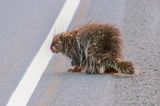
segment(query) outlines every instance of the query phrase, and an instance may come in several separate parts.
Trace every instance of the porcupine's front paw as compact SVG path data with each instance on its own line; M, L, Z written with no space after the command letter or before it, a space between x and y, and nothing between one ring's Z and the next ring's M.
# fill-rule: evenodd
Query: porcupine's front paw
M68 69L68 72L81 72L83 69L81 67L77 66L73 67L75 68Z
M118 69L120 73L127 74L134 74L135 70L135 69L132 63L128 61L120 61L122 62L118 63Z

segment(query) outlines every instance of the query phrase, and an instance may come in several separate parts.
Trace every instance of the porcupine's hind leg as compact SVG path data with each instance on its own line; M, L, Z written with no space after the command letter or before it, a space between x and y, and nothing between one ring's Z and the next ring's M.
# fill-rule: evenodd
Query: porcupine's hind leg
M87 55L85 60L84 71L88 74L98 74L100 73L99 69L100 71L100 65L101 65L98 60L98 55L96 51L96 48L93 46L92 46L88 48Z
M86 63L86 64L84 69L87 74L99 74L99 68L95 58L91 56L89 56L88 58L87 56Z

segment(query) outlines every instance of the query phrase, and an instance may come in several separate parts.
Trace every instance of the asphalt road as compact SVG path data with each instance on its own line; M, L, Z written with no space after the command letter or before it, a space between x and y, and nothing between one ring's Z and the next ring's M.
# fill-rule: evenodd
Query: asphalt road
M124 53L125 58L133 62L137 66L140 71L139 75L132 77L126 78L109 75L88 75L81 73L68 73L67 70L70 66L70 60L59 54L55 54L49 64L43 75L30 100L27 106L160 106L160 82L159 78L160 74L160 23L160 0L86 0L82 0L76 13L70 25L69 30L79 25L92 21L109 23L114 24L120 28L123 34L125 48ZM30 63L40 47L53 24L64 3L64 0L23 0L2 0L0 3L0 48L2 48L0 52L0 106L5 106L9 98L15 89L25 72Z

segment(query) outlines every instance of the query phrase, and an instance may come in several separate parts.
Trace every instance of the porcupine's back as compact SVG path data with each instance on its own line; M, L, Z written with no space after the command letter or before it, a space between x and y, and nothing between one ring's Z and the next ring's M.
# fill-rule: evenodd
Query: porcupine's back
M118 29L116 28L112 25L106 24L95 23L92 23L85 25L76 29L78 40L79 38L79 43L80 43L83 49L88 47L92 45L93 45L97 46L96 50L91 51L94 52L98 54L98 53L100 54L111 53L115 55L115 57L121 58L122 56L121 51L122 53L121 48L122 44L121 39L121 35Z

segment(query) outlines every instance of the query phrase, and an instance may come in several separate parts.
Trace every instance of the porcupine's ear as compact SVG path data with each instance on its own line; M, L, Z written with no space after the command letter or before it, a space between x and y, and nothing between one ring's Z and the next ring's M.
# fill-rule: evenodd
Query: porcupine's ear
M65 40L65 36L59 36L59 40L61 43Z

